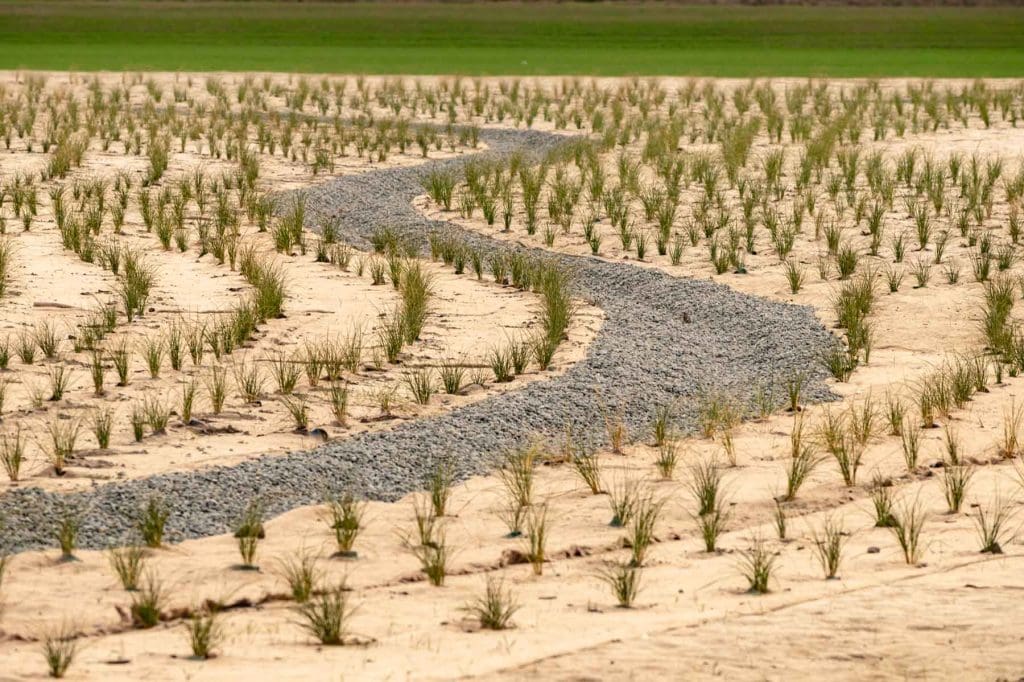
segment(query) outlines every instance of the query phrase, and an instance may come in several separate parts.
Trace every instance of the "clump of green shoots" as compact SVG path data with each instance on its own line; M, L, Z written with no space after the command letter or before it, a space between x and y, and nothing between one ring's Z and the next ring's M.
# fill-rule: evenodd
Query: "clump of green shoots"
M599 574L600 579L610 587L620 608L632 608L640 588L640 580L642 569L630 562L609 562Z
M312 595L321 573L317 568L317 556L301 548L292 558L280 562L280 573L289 586L291 597L297 603L302 604L308 602Z
M354 556L353 546L362 528L362 521L365 513L366 503L358 500L350 493L345 493L339 496L332 496L327 499L327 505L329 514L328 520L335 537L339 555L344 556Z
M238 542L239 551L242 559L242 569L256 570L255 558L259 541L266 536L263 523L263 505L260 500L255 499L249 502L236 524L234 534Z
M185 624L187 638L192 655L195 659L204 660L211 658L214 654L215 650L223 644L225 635L220 619L219 610L215 604L207 603L200 608L193 609L191 614Z
M135 544L112 548L108 552L108 558L111 568L117 576L122 586L125 591L136 591L139 587L140 581L145 565L145 551L143 547Z
M343 579L338 585L321 591L310 599L297 605L297 612L300 618L300 625L322 645L335 646L343 645L348 634L348 625L355 608L349 604L349 589Z
M76 657L78 650L77 634L71 624L65 623L60 626L46 631L41 638L42 642L42 654L46 661L48 673L50 677L59 679L64 677Z
M763 538L755 537L748 549L741 551L740 570L743 576L747 579L749 586L749 592L757 594L766 594L769 590L769 583L775 570L776 556L769 549Z
M826 579L832 579L836 578L842 558L842 552L845 541L845 532L841 520L830 517L825 519L821 530L812 529L812 539L815 555L822 568Z
M504 587L503 582L488 575L483 595L477 597L463 608L479 620L480 626L485 629L494 630L503 630L509 628L512 616L518 611L519 607L510 589Z
M162 546L167 521L170 516L170 511L160 496L154 495L149 498L143 508L139 511L135 524L141 538L146 546L152 548L158 548Z

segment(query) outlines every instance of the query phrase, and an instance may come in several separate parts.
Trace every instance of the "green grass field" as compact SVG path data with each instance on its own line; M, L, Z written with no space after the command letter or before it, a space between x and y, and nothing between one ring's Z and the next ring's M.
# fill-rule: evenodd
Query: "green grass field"
M1024 8L967 8L686 6L659 4L530 4L508 3L424 4L244 2L0 2L0 68L107 70L138 69L183 70L262 70L316 72L431 74L515 74L779 76L1024 76Z

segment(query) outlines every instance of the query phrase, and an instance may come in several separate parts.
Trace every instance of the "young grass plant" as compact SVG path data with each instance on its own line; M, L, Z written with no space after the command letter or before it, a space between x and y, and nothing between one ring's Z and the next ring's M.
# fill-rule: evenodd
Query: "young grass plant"
M111 548L107 553L109 564L116 575L123 589L130 592L138 590L145 565L145 551L143 547L133 544L120 547Z
M305 396L299 395L286 395L281 397L281 402L285 407L291 417L297 433L307 433L309 424L309 405L308 400Z
M976 508L973 518L981 544L980 553L1003 554L1002 544L1007 541L1007 525L1012 521L1015 511L1012 505L1013 500L1002 497L997 492L988 508L980 504Z
M527 557L532 567L534 575L540 576L543 572L543 566L546 560L546 550L549 533L549 523L547 513L548 509L546 503L532 507L527 518L526 543L527 549Z
M447 457L436 463L427 481L433 515L440 518L446 515L454 482L455 470L453 461Z
M1002 434L997 446L998 452L1003 458L1010 459L1020 453L1021 449L1020 445L1022 424L1024 426L1024 406L1012 405L1004 409L1002 424Z
M6 433L0 434L0 461L9 480L13 483L20 479L21 468L25 460L25 441L19 424L12 433Z
M481 628L491 630L504 630L510 627L512 616L518 611L519 606L511 590L504 587L504 582L488 575L483 595L477 597L463 608L470 613L479 621Z
M239 551L242 561L241 568L247 570L257 570L255 559L259 542L265 534L263 523L263 506L261 501L255 499L250 501L235 525L234 537L237 539Z
M620 608L632 608L640 588L641 568L629 562L608 562L599 574L600 579L609 586L613 593Z
M262 394L265 382L265 378L257 363L248 363L243 360L234 365L233 369L236 382L236 386L240 396L247 404L257 404Z
M201 607L193 609L191 614L185 623L186 635L192 657L198 660L206 660L212 657L217 649L224 643L225 635L220 619L219 611L216 605L208 603Z
M820 564L826 579L836 579L842 558L842 552L845 541L845 533L842 521L830 516L826 518L820 531L812 528L811 534L815 556Z
M609 524L614 527L626 527L631 521L636 511L640 496L639 482L628 478L616 482L609 492L609 502L612 513L612 518Z
M430 399L437 389L433 374L429 367L422 368L406 372L404 379L411 395L416 403L422 405L429 405Z
M297 610L300 625L322 645L333 646L343 645L348 634L348 626L355 609L349 602L349 589L343 579L339 584L322 591L307 601L298 605Z
M604 492L601 476L601 467L600 460L597 453L585 447L581 451L577 452L573 458L572 462L574 470L593 495L597 495Z
M714 459L703 459L690 466L690 477L687 482L687 486L697 505L696 516L702 516L716 510L723 489L723 474L721 468Z
M443 389L446 394L453 395L458 394L462 389L465 379L465 367L450 359L446 359L440 364L439 373Z
M166 588L153 570L146 572L137 590L132 593L132 602L130 608L132 622L137 628L148 629L156 626L163 617L163 611L167 596Z
M170 420L172 409L170 405L162 399L157 396L151 395L146 395L142 404L142 409L146 422L149 426L153 435L160 435L166 433L167 426Z
M272 375L279 393L283 395L291 395L295 389L302 371L302 366L300 361L283 353L279 352L264 358L270 366Z
M628 539L632 552L631 563L635 566L643 566L647 551L655 539L654 530L663 507L663 502L656 501L649 496L643 496L637 503L629 529L629 535Z
M143 342L143 354L150 377L154 379L159 378L163 363L165 352L164 340L160 337L147 337Z
M958 513L961 509L966 495L967 489L974 474L973 468L966 465L952 464L947 462L943 468L942 480L943 492L950 513Z
M518 537L522 531L522 526L533 500L533 488L535 457L535 450L531 448L519 448L511 451L506 455L503 466L499 469L498 473L503 485L506 501L506 508L503 516L509 528L509 537Z
M167 522L170 517L170 510L159 495L154 495L149 498L146 503L139 511L134 525L145 545L150 548L158 548L162 546Z
M863 451L863 446L858 435L857 421L854 414L837 414L827 409L818 430L818 438L825 450L835 459L844 482L848 486L855 486L857 473L860 467Z
M192 424L197 388L197 383L194 377L189 377L182 382L181 389L181 408L179 414L182 424L187 425Z
M301 548L291 557L280 562L280 575L288 584L291 597L297 604L303 604L309 601L322 574L317 567L318 556Z
M795 499L799 490L810 475L822 460L816 453L814 445L807 440L803 433L803 418L798 414L794 418L794 425L790 435L791 451L786 470L786 492L783 501L791 501Z
M717 550L718 539L726 529L731 515L728 507L725 502L715 502L715 506L705 513L692 515L697 525L706 552L711 553Z
M57 364L48 368L48 372L50 388L50 395L49 400L52 402L60 401L71 386L72 372L68 367L62 364Z
M81 426L79 421L75 419L63 419L58 415L47 423L46 429L50 439L48 453L49 459L55 474L59 476L66 474L66 461L73 454Z
M911 565L919 562L924 548L921 543L921 538L928 516L918 498L913 503L905 501L892 514L892 524L891 529L902 551L906 563Z
M127 339L122 339L120 345L109 352L110 357L118 377L118 386L123 387L128 385L130 380L130 372L131 352L127 345Z
M773 513L773 519L779 541L786 540L787 532L788 519L785 508L781 501L776 498Z
M76 632L70 624L66 623L44 631L41 637L42 654L47 664L48 675L53 678L59 679L64 677L74 660L78 652L78 642Z
M658 455L655 461L655 466L660 476L664 480L670 480L674 477L674 473L679 461L680 448L679 439L673 434L665 438L658 449Z
M142 405L137 402L132 406L132 411L130 417L130 422L135 442L141 442L144 436L144 431L146 423L146 418L145 411Z
M871 484L869 491L875 518L875 527L886 528L892 528L895 524L895 519L893 515L893 498L891 484L888 480L876 475Z
M101 407L93 411L92 416L92 430L97 442L97 446L104 451L109 448L115 413L113 407Z
M363 527L362 523L367 503L358 500L350 493L345 493L339 496L332 496L328 498L327 503L329 514L328 520L335 537L339 555L349 557L354 555L353 547L357 538Z
M420 562L422 569L431 585L438 587L443 586L448 573L448 565L450 558L450 550L447 544L446 532L434 523L435 517L431 517L430 526L429 535L425 542L412 546L412 552ZM427 527L421 526L421 535Z
M209 401L214 415L220 414L223 408L227 395L226 369L219 365L212 365L205 380Z
M921 430L915 425L907 423L903 423L900 428L901 444L906 468L908 472L913 472L917 468L920 455L920 436Z
M764 594L769 592L769 585L776 567L776 557L769 549L766 542L762 538L754 537L749 548L741 551L740 571L748 582L750 594Z
M349 391L347 383L343 381L336 381L330 383L329 392L331 411L337 424L343 428L347 425L347 421L349 397Z

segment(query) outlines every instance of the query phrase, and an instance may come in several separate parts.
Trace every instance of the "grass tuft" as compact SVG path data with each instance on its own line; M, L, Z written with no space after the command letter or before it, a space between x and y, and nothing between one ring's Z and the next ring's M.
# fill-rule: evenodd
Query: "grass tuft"
M750 593L761 594L769 593L769 583L775 570L776 556L769 550L765 541L761 538L755 537L748 549L741 551L740 570L743 576L747 579Z
M117 576L124 590L129 592L138 590L145 563L145 549L138 545L127 545L127 546L111 548L108 552L108 560L111 568Z
M335 646L342 646L348 633L348 624L355 610L349 603L348 588L343 579L338 585L322 591L311 599L298 605L297 610L302 628L310 634L322 645Z
M640 580L642 569L629 562L608 562L598 576L611 588L620 608L632 608L640 588Z
M73 662L78 652L78 643L74 629L71 625L65 623L44 632L41 638L42 654L46 662L49 677L58 679L63 678Z
M510 589L505 589L503 581L488 576L483 595L478 597L463 608L477 618L482 628L492 630L504 630L510 627L511 618L518 611L519 606Z
M832 579L836 578L842 558L842 552L845 541L845 533L841 519L837 521L833 516L825 519L821 530L812 529L813 548L817 559L822 568L826 579Z

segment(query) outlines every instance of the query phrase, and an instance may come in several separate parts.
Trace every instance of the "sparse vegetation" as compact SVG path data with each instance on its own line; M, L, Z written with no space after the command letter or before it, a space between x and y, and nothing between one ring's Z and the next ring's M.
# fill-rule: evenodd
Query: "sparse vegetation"
M20 516L0 539L0 566L19 594L31 564L4 553L49 538L69 564L37 572L42 586L90 567L84 547L105 546L111 584L124 588L122 616L142 629L167 621L185 627L193 657L205 659L223 645L222 608L248 608L249 592L230 605L207 598L183 607L172 568L206 540L157 551L164 543L205 532L179 475L198 482L242 460L253 499L232 526L244 569L267 564L263 499L275 513L301 500L323 502L315 551L289 550L272 560L307 632L322 644L348 644L352 594L334 572L389 558L363 496L384 499L414 489L414 518L402 540L421 571L414 576L381 575L365 584L428 581L441 605L466 571L530 570L555 590L569 565L594 562L621 608L634 606L642 575L659 602L669 592L662 563L700 574L735 553L752 594L777 589L778 566L809 555L828 580L871 559L849 557L852 533L871 535L869 554L899 550L909 566L925 558L928 513L941 492L947 507L938 570L958 551L1010 552L1017 501L981 486L1020 457L1024 410L1012 402L1024 369L1020 251L1024 169L988 137L1012 132L1024 117L1024 89L1010 81L773 81L525 79L76 73L60 77L26 70L0 84L0 145L7 153L0 183L0 294L7 330L0 333L0 455ZM402 208L424 212L423 231L403 216L356 224L365 206L323 203L321 191L286 188L401 163L427 192ZM489 482L457 484L483 464L471 420L500 401L515 406ZM491 577L465 609L485 629L507 629L519 605L505 582ZM518 151L469 155L496 127L554 130L563 138ZM588 349L584 337L612 329L634 331L636 355L600 340ZM556 384L510 398L501 393L559 374L581 355L588 359ZM615 542L577 537L583 524L610 519ZM461 443L420 439L416 420L425 416ZM89 621L69 636L68 667L81 635L105 641L108 631ZM866 511L883 533L849 525L848 502ZM652 304L614 302L615 287L636 287ZM20 641L25 605L10 598L12 642ZM652 375L618 387L609 363ZM592 381L595 394L562 403L559 390ZM301 532L290 514L274 522L275 539ZM376 438L400 444L402 461L386 461ZM789 325L813 314L835 335ZM138 483L131 479L183 467L204 469ZM774 312L748 295L807 306ZM211 500L214 524L239 502ZM87 485L107 479L98 510ZM488 398L455 418L432 415ZM452 561L466 546L485 563ZM961 546L968 516L979 543ZM228 573L246 584L266 581L257 573ZM594 273L622 278L605 290ZM442 153L453 160L413 167ZM651 351L672 351L652 364Z
M123 589L130 592L138 590L145 565L145 556L144 549L137 545L128 545L113 548L108 551L108 557L111 568L117 576Z
M640 588L640 581L642 569L630 563L612 563L606 565L604 569L600 574L600 578L610 587L620 607L625 608L632 608Z
M291 597L297 604L306 604L313 595L314 590L322 574L317 567L317 555L302 549L293 556L280 562L280 575L288 584Z
M928 517L922 505L918 499L913 502L905 501L891 513L891 529L903 553L904 558L907 564L914 564L918 563L924 548L921 543L923 530Z
M741 551L740 570L748 582L750 592L758 594L766 594L769 590L769 585L775 569L776 558L763 539L754 537L748 549Z
M821 530L812 529L812 538L815 555L822 569L826 579L836 578L842 558L843 547L845 543L844 528L841 520L830 517L824 520Z
M484 593L467 605L466 609L478 619L482 628L492 630L503 630L509 628L512 616L518 611L519 607L510 589L504 587L503 582L492 577L487 577Z
M220 647L223 643L225 635L220 619L220 615L216 605L206 604L199 608L193 609L192 613L185 625L188 642L193 657L200 660L205 660L212 657L216 649Z
M300 626L316 639L320 644L332 646L342 646L348 633L349 623L355 609L349 602L348 588L344 580L338 584L320 591L316 596L297 606Z
M363 527L363 519L366 507L365 503L358 500L350 493L345 493L341 495L329 497L327 503L329 514L328 520L334 534L339 553L346 554L351 553L356 540Z
M76 633L70 624L65 623L43 632L42 641L42 654L46 662L49 676L53 678L63 678L77 655L79 646Z

